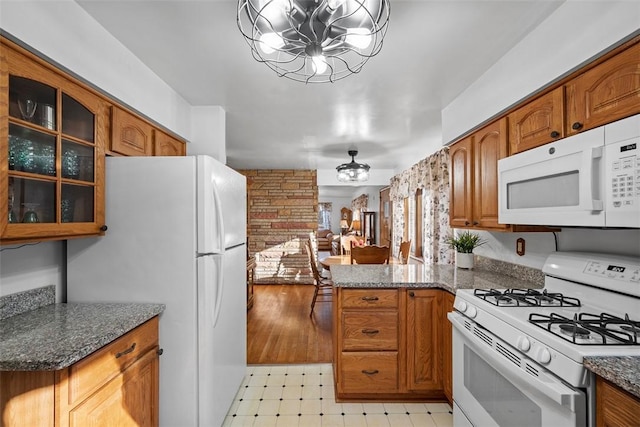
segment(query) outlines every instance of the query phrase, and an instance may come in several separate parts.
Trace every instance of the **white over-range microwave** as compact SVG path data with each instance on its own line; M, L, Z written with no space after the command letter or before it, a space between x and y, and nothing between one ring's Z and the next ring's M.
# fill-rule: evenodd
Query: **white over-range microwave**
M640 228L640 115L637 115L502 159L498 161L498 176L499 222L506 224L562 226Z

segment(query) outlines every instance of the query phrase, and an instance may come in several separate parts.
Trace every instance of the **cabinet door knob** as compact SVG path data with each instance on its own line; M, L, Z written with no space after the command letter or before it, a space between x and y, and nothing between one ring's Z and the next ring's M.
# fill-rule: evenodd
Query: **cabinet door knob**
M107 225L103 225L99 228L101 229L99 230L103 232L108 230L108 226Z
M556 131L552 131L550 135L553 138L558 138L560 135L560 133Z
M410 297L415 297L415 293L412 291L410 291L409 294Z
M157 353L158 356L162 355L164 351L162 348L158 348Z
M575 122L574 124L573 122L572 129L577 130L581 130L579 129L583 128L583 124L579 122Z
M469 221L465 221L465 225L467 226L470 225Z
M474 221L473 224L475 226L479 225L479 222L478 221Z

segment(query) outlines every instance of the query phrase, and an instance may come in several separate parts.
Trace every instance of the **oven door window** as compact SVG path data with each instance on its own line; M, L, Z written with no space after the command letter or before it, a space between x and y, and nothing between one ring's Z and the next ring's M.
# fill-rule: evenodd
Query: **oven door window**
M464 387L494 420L500 426L542 426L542 411L539 405L532 400L484 360L465 345L464 350Z

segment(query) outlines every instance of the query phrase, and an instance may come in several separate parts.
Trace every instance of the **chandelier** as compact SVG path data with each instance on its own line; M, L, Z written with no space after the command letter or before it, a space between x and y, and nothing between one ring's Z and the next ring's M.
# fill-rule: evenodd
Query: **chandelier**
M251 48L254 59L264 63L276 72L279 76L307 83L333 82L359 72L367 61L381 50L384 37L387 29L390 10L389 0L238 0L237 25Z
M358 150L349 150L348 153L352 158L351 162L342 164L336 168L337 170L337 179L341 182L363 182L368 180L370 165L355 162L354 157L358 154Z

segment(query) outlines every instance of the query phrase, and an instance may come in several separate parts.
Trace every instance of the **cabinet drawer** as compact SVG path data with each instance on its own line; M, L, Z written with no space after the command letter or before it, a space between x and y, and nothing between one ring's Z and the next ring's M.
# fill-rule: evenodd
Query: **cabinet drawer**
M398 314L394 311L376 312L372 313L364 312L344 312L342 319L342 332L343 350L398 350Z
M362 393L388 393L397 391L398 387L398 356L397 352L349 352L340 354L342 359L340 377L342 392L349 393L357 392Z
M151 348L158 344L158 318L157 316L73 365L69 369L69 404L85 398L103 385L107 383Z
M363 308L367 307L378 308L398 308L398 290L394 289L344 289L342 292L342 296L341 300L343 308Z

